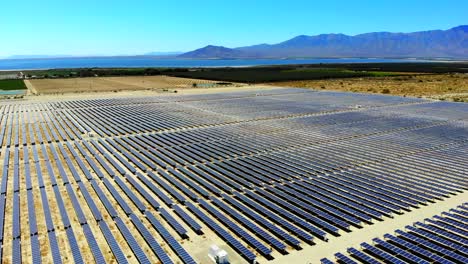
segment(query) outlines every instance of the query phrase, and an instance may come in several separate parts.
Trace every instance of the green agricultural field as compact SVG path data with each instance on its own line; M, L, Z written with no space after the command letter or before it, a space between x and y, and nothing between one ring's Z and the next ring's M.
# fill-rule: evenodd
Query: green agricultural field
M13 79L15 80L0 80L0 90L22 90L27 89L27 88L23 80L19 80Z
M169 75L180 77L225 81L251 83L282 81L302 80L321 79L340 78L371 77L370 73L359 71L355 71L344 69L316 68L301 68L281 67L253 67L251 68L232 68L210 69L205 69L198 71L189 71L169 73Z

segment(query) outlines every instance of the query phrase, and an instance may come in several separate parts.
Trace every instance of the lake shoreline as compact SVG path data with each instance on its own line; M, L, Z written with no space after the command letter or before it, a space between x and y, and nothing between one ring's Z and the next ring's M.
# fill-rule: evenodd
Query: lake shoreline
M96 68L218 68L227 67L240 68L260 66L322 64L368 63L434 63L438 62L445 63L468 63L468 61L458 60L434 60L409 58L405 59L359 58L343 58L287 59L165 59L150 57L87 57L83 58L58 58L36 59L20 59L0 60L0 72L10 71L63 69Z

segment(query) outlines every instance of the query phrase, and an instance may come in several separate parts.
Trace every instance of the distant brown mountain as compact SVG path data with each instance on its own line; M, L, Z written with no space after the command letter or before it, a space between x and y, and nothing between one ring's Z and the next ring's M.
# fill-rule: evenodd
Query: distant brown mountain
M407 58L411 57L422 58L445 58L468 59L468 25L463 25L447 30L436 30L407 33L397 33L383 32L369 33L352 36L341 34L325 34L314 36L310 36L302 35L280 43L271 45L265 44L236 48L229 48L211 45L200 49L179 55L180 58L262 58L327 57L390 57Z

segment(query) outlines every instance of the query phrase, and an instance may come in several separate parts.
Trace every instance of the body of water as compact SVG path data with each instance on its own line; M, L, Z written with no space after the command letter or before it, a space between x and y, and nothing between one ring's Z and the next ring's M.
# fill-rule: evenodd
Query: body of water
M0 90L0 96L11 95L19 95L26 94L26 90Z
M302 64L335 63L368 63L391 62L424 62L423 60L401 59L309 59L234 59L230 60L222 59L165 59L149 57L102 57L98 58L70 58L38 59L8 59L0 60L0 70L21 70L44 69L67 68L88 68L97 67L101 68L120 67L134 68L141 67L230 67L240 67L266 65L279 65Z

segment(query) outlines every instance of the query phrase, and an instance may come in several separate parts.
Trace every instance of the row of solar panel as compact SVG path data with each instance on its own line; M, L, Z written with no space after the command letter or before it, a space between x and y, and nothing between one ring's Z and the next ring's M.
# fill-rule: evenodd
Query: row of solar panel
M411 226L405 226L406 231L400 230L396 230L395 235L389 234L384 234L383 239L375 238L372 241L372 245L365 242L360 244L361 249L349 248L347 250L348 255L341 253L336 253L335 258L338 263L380 263L381 261L391 263L468 263L468 242L466 229L468 228L468 205L464 204L459 206L455 209L445 212L440 216L435 216L431 219L425 219L424 223L420 222L416 222ZM328 259L322 259L322 263L335 263Z
M62 112L57 111L52 114L49 110L42 112L33 112L34 114L30 115L27 111L25 116L20 118L19 115L9 116L4 116L2 121L0 119L0 147L4 144L8 147L17 147L21 145L25 146L28 144L39 144L64 141L70 140L81 139L81 135L85 133L85 131L72 117L64 115ZM13 126L12 121L17 124Z
M191 192L186 190L186 188L182 186L178 186L180 190L184 193L189 194L189 198L191 196L195 201L196 197L197 196L191 195L190 194ZM168 192L177 193L177 191L174 191L170 186L166 187L166 188L170 190L172 189L173 190ZM386 212L387 214L391 211L389 210L385 210L381 208L379 209L383 210L385 214ZM185 200L183 197L178 200L181 202L185 202ZM168 170L171 172L176 172L175 170L171 169ZM390 204L386 204L390 206L390 207L395 208L397 208L394 206L392 207L393 206ZM127 149L132 150L128 147L130 146L123 146ZM159 174L166 175L168 175L163 172ZM205 195L202 196L206 196L206 191L205 193L201 192L201 193ZM187 182L186 180L182 179L182 182ZM374 205L375 206L379 206L376 204L370 203ZM333 231L336 231L336 228L334 228ZM134 147L135 147L135 145L131 145ZM186 184L189 186L190 186L190 184ZM347 226L347 224L343 225L346 226ZM179 174L178 174L179 176L181 175ZM337 212L339 211L337 210L336 210ZM381 217L381 215L378 216ZM153 177L156 178L158 177ZM177 183L176 186L178 185Z
M49 149L52 153L54 157L54 161L59 169L60 174L68 192L78 218L90 245L93 245L95 241L93 236L88 231L86 219L77 200L73 190L70 185L64 169L59 158L58 154L53 146L49 146ZM55 174L54 173L45 146L41 146L42 153L45 158L47 165L49 176L50 176L57 202L62 216L62 220L66 229L71 228L70 222L66 211L64 208L63 201L58 190ZM102 218L100 214L80 178L78 173L71 162L66 162L75 177L76 182L79 184L80 190L91 209L95 218L95 220L99 222ZM43 204L45 208L46 215L49 219L47 220L49 232L54 232L52 220L50 217L50 210L48 207L48 203L44 201L47 201L45 189L43 184L41 184L43 199ZM166 220L182 235L186 235L186 232L177 222L172 216L165 211L160 212ZM35 153L36 167L37 171L41 171L36 148L33 148L33 153ZM61 144L59 147L65 160L68 161L70 158ZM108 180L103 178L105 185L109 188L113 188L112 185L108 184ZM121 187L125 188L122 181L116 180ZM96 258L99 258L101 254L92 252ZM15 232L19 232L19 221L16 221L18 227ZM26 181L29 181L30 176L27 172ZM115 189L110 189L111 193L115 194L116 193ZM2 180L6 180L8 175L4 175ZM77 152L71 151L73 155L77 156ZM25 164L25 168L29 168L29 164ZM94 188L99 188L98 185L93 185ZM196 227L199 232L202 227ZM19 193L16 193L17 197L19 197ZM98 196L102 198L103 194ZM9 170L5 170L6 174ZM111 205L108 201L107 205ZM68 144L69 148L72 145ZM117 201L122 201L121 198Z

